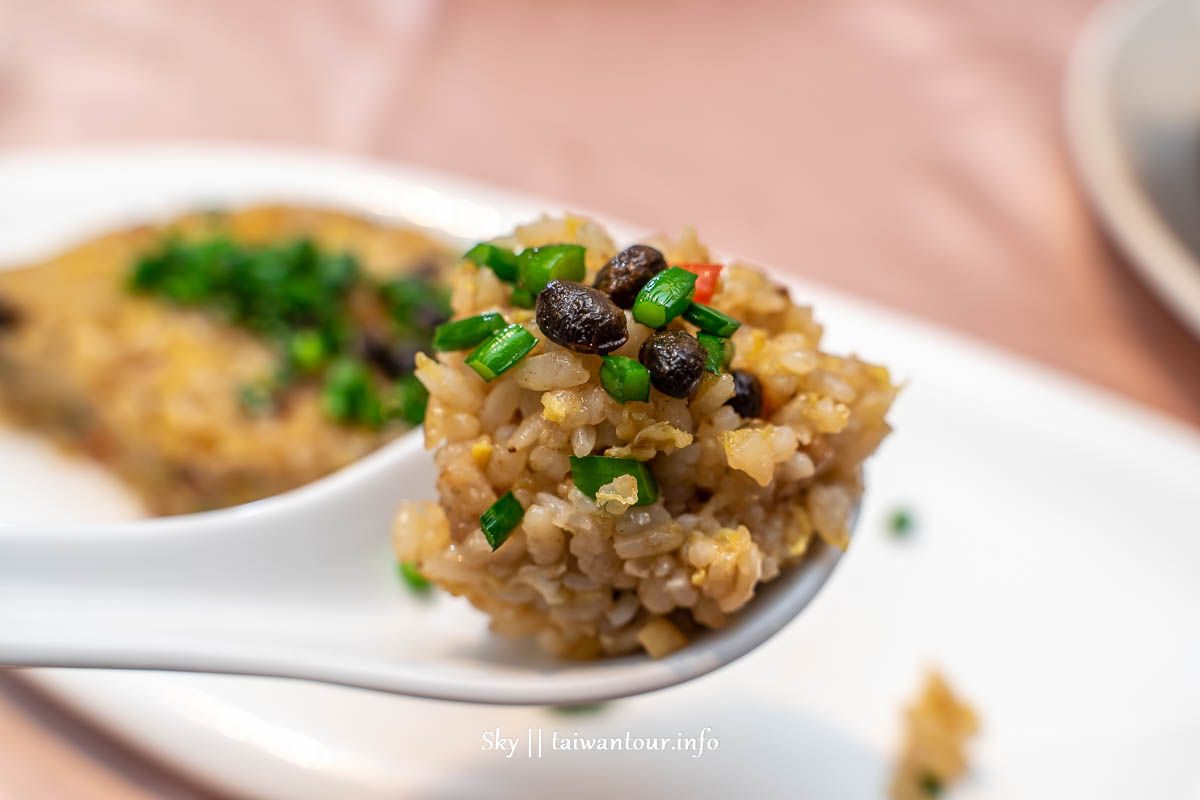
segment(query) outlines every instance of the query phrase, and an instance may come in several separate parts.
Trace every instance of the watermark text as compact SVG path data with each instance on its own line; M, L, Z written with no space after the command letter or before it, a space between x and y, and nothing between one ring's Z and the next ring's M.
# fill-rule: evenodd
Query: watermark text
M677 732L666 736L645 736L626 731L622 734L605 736L563 732L539 728L528 728L522 731L508 732L499 727L481 732L481 749L486 752L494 752L509 760L518 755L528 758L542 758L558 752L613 751L676 753L698 758L717 750L721 744L710 727L705 727L694 733Z

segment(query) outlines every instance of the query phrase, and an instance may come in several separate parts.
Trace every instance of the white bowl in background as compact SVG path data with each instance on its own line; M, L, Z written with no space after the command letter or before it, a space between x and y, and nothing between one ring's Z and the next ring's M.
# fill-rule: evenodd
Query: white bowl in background
M1200 337L1200 3L1195 0L1122 1L1101 6L1090 19L1072 55L1065 87L1064 110L1070 149L1090 199L1112 237L1149 286Z

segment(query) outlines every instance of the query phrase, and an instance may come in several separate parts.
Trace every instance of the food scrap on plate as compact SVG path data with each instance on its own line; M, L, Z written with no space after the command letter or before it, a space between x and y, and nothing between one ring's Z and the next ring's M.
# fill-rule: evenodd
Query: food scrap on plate
M894 769L890 790L892 800L929 800L943 795L945 789L965 773L968 765L966 750L967 743L978 732L979 724L975 711L954 693L941 674L934 672L928 675L918 696L906 711L902 750Z

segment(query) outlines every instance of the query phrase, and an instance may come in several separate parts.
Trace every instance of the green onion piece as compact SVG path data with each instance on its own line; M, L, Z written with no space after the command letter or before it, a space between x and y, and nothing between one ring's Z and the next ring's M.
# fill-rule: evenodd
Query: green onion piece
M398 571L401 578L411 590L419 594L427 594L432 588L432 584L427 578L422 575L416 562L414 561L406 561L398 563Z
M394 322L403 330L422 330L442 322L451 316L449 292L446 288L432 285L420 279L408 277L396 277L382 284L378 290ZM426 322L431 317L435 318L435 322Z
M918 787L924 795L930 798L937 798L941 795L943 788L942 782L938 776L927 771L922 773L918 781Z
M490 267L500 280L511 282L517 280L518 270L518 256L511 251L488 243L479 243L466 252L463 257L480 266Z
M585 248L579 245L569 244L555 244L524 250L519 259L519 285L536 295L552 280L557 279L580 281L586 276Z
M273 377L241 388L238 397L249 414L275 411L275 401L293 383L307 376L320 376L320 401L333 420L379 428L394 413L411 420L418 416L422 395L391 391L370 364L386 375L401 375L411 364L402 352L393 353L387 342L363 351L367 362L351 355L353 344L376 336L365 336L357 309L360 298L373 293L392 323L402 351L428 347L435 327L449 319L449 290L417 276L398 276L383 282L362 273L358 260L350 253L324 251L311 238L256 245L234 242L222 236L194 240L166 237L155 251L138 258L129 275L130 289L209 311L273 344L281 355ZM504 325L502 320L462 348L467 350Z
M641 288L633 305L633 316L636 321L653 328L661 328L685 310L695 292L696 274L682 268L673 266L656 274Z
M381 397L372 389L363 400L358 409L357 422L370 429L377 429L382 427L384 422Z
M524 288L516 287L512 292L510 299L510 303L515 307L530 309L534 308L536 301L536 297L534 293Z
M705 366L706 370L718 376L726 371L733 355L733 345L730 340L703 332L699 332L696 338L708 353Z
M537 338L520 324L512 324L496 333L476 347L464 361L486 381L492 380L515 365L537 345Z
M601 382L608 393L617 401L623 403L631 401L648 401L650 388L650 377L648 369L635 359L623 356L610 356L605 357L599 373Z
M401 378L399 382L402 387L402 398L400 406L402 418L411 425L418 425L423 423L425 416L429 395L428 391L415 375L409 374Z
M318 368L325 360L329 354L327 343L319 331L312 329L304 329L292 334L288 342L288 351L289 363L301 372L310 372Z
M520 522L524 514L524 509L510 490L502 496L485 511L480 518L481 529L493 551L499 548L507 539L513 530Z
M358 262L352 254L343 252L334 254L322 254L317 258L316 265L318 276L322 284L328 289L335 292L343 291L351 286L359 277L360 272Z
M378 427L383 421L380 400L373 387L369 368L361 361L345 358L334 363L327 371L321 393L321 401L327 415L339 422L350 423L356 422L369 427Z
M423 384L412 373L401 377L394 383L392 392L384 399L382 413L385 420L400 419L414 426L421 424L424 420L429 395Z
M742 323L727 315L713 308L692 301L682 313L683 318L696 326L703 332L717 336L728 338L740 327Z
M141 256L135 263L133 268L128 277L129 288L134 291L148 291L157 287L169 268L167 253L163 253L152 253Z
M598 490L618 477L627 474L633 475L637 481L638 498L634 505L639 506L651 505L657 500L659 493L658 486L647 464L633 459L593 456L578 457L570 456L570 462L575 486L586 495L594 499Z
M892 535L898 538L903 538L908 536L914 531L915 525L914 517L911 511L906 508L896 508L889 514L888 521L888 527Z
M492 311L443 324L434 329L433 347L440 351L455 351L474 347L505 326L505 320L501 314Z

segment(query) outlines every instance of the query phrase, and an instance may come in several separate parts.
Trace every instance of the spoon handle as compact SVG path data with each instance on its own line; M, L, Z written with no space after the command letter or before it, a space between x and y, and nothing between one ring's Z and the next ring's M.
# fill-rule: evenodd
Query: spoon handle
M0 665L57 666L155 666L181 669L184 660L214 649L233 651L267 647L271 641L295 643L320 624L344 628L347 620L392 611L400 593L389 535L391 517L400 498L432 495L430 468L419 435L403 437L343 470L292 492L230 509L183 516L98 525L56 526L0 525Z

